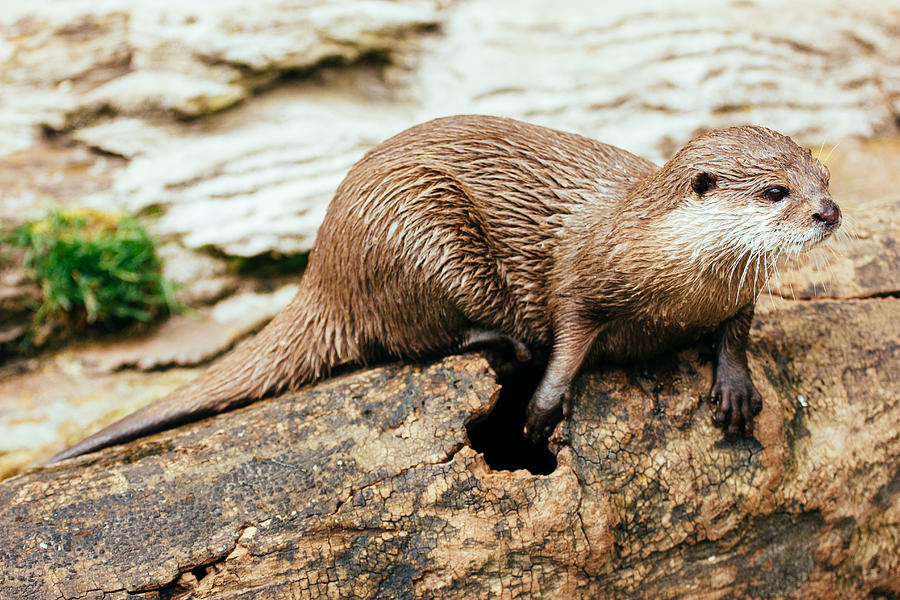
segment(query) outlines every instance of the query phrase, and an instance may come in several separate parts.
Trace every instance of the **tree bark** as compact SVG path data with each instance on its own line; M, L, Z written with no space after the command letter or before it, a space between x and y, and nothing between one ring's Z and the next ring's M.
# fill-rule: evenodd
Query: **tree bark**
M490 410L498 398L497 379L481 355L464 355L425 365L393 365L346 374L308 388L172 431L15 477L0 484L0 598L82 598L838 598L892 597L900 594L900 299L888 297L849 301L761 301L751 334L750 367L765 403L753 438L727 443L710 422L710 407L702 400L710 387L710 359L701 348L690 348L648 365L592 370L578 378L572 419L554 435L558 465L550 475L493 470L468 442L465 424Z

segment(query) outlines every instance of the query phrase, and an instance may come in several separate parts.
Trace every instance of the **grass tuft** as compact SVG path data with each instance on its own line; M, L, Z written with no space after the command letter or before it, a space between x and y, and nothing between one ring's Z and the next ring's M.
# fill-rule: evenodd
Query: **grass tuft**
M149 322L164 314L178 312L181 308L173 296L173 286L164 279L154 242L135 219L89 210L54 211L44 219L28 222L4 235L8 243L24 249L25 267L41 287L41 301L34 309L33 330L52 322L74 329L84 324L122 325L131 322Z

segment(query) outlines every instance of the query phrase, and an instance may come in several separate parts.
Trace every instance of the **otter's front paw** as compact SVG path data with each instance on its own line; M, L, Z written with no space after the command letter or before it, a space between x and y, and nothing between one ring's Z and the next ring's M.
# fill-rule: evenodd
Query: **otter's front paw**
M541 443L549 437L558 423L564 418L569 416L571 409L572 394L570 389L553 398L544 398L538 391L528 405L524 435L529 440L536 443Z
M718 378L714 384L710 394L709 402L715 406L711 420L716 426L722 428L726 439L733 440L740 435L747 437L752 435L754 417L759 414L762 408L761 396L748 376Z

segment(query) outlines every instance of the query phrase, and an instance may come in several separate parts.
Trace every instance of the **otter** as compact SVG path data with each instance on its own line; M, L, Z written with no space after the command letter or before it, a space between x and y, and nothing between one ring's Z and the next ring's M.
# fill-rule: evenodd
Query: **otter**
M52 458L54 462L149 434L325 378L335 365L436 356L491 344L506 344L524 361L536 350L549 353L546 370L527 407L526 437L542 441L570 411L572 380L586 362L635 362L695 341L712 332L716 349L711 394L714 421L728 439L752 434L753 421L763 405L749 374L746 351L755 302L777 259L815 246L839 227L842 214L828 192L828 169L789 138L764 127L744 126L709 131L691 140L661 167L626 151L582 136L505 118L482 116L457 116L433 120L401 132L368 152L352 168L338 188L319 231L296 297L248 344L223 358L198 378Z

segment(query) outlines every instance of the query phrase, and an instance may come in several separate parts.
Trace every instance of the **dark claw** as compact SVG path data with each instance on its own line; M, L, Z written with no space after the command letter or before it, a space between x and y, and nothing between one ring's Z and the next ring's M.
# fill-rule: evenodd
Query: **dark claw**
M533 399L529 405L527 414L526 423L524 430L524 436L531 441L535 443L541 443L547 439L552 433L557 424L561 421L563 410L562 403L557 402L555 405L547 409L538 408L538 403Z
M731 441L736 439L740 436L748 437L752 436L754 428L754 418L761 410L762 406L761 397L753 385L749 378L732 378L716 381L709 398L714 407L712 415L712 423L723 430L725 439Z
M753 418L754 416L752 412L751 401L740 402L740 413L742 424L742 432L745 437L752 435L753 427Z
M715 407L713 411L712 418L713 423L718 427L722 428L726 423L728 419L728 408L727 401L718 394L711 394L711 402Z
M761 397L756 396L751 403L751 408L753 416L757 416L761 413L763 405L762 404Z
M524 429L524 434L527 439L535 443L540 443L544 441L549 437L556 425L560 421L559 417L554 418L550 415L541 415L530 418Z

